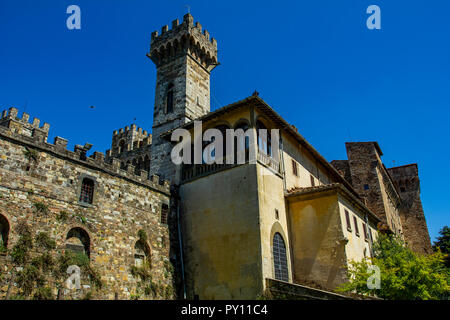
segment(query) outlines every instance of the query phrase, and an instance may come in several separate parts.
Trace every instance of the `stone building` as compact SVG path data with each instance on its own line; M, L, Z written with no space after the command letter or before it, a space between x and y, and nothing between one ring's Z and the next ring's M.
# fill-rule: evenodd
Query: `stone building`
M0 221L3 241L10 247L16 242L15 225L21 219L28 219L35 230L46 230L52 234L61 248L89 252L91 262L99 268L107 285L102 298L129 298L136 290L137 282L126 267L147 259L151 260L153 276L166 290L176 282L178 297L206 299L253 299L274 288L305 290L305 285L332 291L346 279L346 267L351 260L359 260L372 255L372 245L380 232L398 233L418 252L429 252L430 242L421 203L417 165L386 169L381 160L381 150L376 142L347 143L348 160L328 161L291 125L254 92L252 96L210 112L210 73L218 64L216 40L187 14L181 23L177 20L152 35L148 56L156 66L157 77L152 134L133 125L114 132L111 149L104 155L98 152L86 157L90 145L76 145L74 152L66 150L67 140L57 137L53 144L46 143L49 125L40 126L37 120L30 124L25 113L20 120L14 107L3 114L0 123ZM241 129L243 134L230 137L244 149L224 156L242 157L244 162L185 164L175 165L170 158L175 142L171 137L175 129L185 129L193 142L198 121L202 124L202 133L211 128L224 132ZM141 229L149 235L145 251L135 246ZM49 215L37 216L33 207L39 201L49 207ZM57 218L62 211L71 213L67 222L60 222ZM278 136L265 138L260 132L278 130ZM165 271L174 269L174 275Z
M110 162L105 162L104 153L94 152L92 156L86 157L87 147L76 145L74 152L66 149L68 141L57 136L52 144L47 142L49 124L39 125L39 119L35 119L31 125L28 121L29 116L25 113L19 118L17 109L11 107L8 112L3 112L0 121L0 219L2 234L2 241L8 250L18 241L17 228L23 220L31 227L33 235L44 232L54 239L59 250L83 251L89 258L92 266L97 269L105 288L94 297L106 299L128 299L135 293L138 280L132 276L130 269L144 260L151 264L154 281L159 284L161 292L168 293L167 298L173 298L173 284L172 273L167 271L170 267L170 245L166 211L170 204L170 184L166 181L161 183L158 176L149 176L147 171L143 170L137 172L131 163L121 170L119 158L112 158ZM7 277L11 276L12 267L4 251L0 255L1 270ZM140 242L138 235L141 229L149 236L144 243ZM5 296L7 289L6 285L0 288L0 296Z

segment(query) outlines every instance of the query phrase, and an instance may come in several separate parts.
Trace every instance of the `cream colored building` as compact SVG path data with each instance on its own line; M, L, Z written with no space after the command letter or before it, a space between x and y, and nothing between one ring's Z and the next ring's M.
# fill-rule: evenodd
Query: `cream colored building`
M242 128L254 130L253 143L247 143L248 148L255 148L256 159L250 159L244 164L216 164L182 165L177 166L174 183L179 186L181 218L188 297L204 299L246 299L259 297L265 289L266 279L276 279L286 282L313 285L330 291L346 279L345 268L350 260L358 260L370 256L372 239L377 236L376 226L379 220L364 204L352 187L300 134L261 99L256 94L248 98L210 113L196 120L202 121L204 131L210 128ZM280 129L279 162L273 152L273 146L267 147L257 138L257 128ZM181 126L193 133L193 121ZM164 136L169 139L171 131Z

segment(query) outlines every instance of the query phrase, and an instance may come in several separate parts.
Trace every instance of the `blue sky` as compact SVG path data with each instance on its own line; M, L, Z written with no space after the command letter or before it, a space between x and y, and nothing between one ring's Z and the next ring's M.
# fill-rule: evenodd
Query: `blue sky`
M449 164L450 154L447 142L450 99L450 28L448 24L450 2L446 0L384 1L380 0L250 1L228 1L70 0L0 0L0 108L5 109L13 106L51 124L50 143L55 135L67 138L71 148L75 144L94 143L93 150L104 151L109 148L113 130L130 125L136 117L136 124L151 131L155 81L155 66L145 55L149 48L151 32L186 14L186 4L190 5L192 14L218 41L220 66L213 71L211 79L211 110L251 95L255 88L265 100L293 125L329 160L346 158L345 141L378 141L384 154L383 161L387 167L417 162L419 166L423 205L433 241L442 226L450 224L447 183L450 179L450 172L444 167ZM67 30L66 25L66 7L76 3L81 9L81 30ZM368 30L366 26L366 7L376 3L381 9L381 30Z

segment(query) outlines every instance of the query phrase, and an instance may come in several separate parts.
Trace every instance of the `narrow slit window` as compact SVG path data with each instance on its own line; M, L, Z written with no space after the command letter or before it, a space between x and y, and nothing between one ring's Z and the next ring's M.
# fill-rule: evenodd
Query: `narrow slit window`
M174 96L174 85L172 83L168 85L167 99L166 103L167 103L166 113L171 113L173 112Z

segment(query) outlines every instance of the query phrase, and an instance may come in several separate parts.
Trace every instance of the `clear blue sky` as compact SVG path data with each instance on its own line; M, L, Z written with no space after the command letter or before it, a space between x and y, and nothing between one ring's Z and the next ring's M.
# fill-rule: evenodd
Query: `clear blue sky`
M190 5L192 14L218 41L220 66L213 71L211 82L211 100L212 110L250 95L256 88L265 100L293 125L329 160L346 158L345 141L378 141L384 153L383 161L387 167L417 162L419 166L423 203L429 228L433 240L442 226L449 225L449 191L446 186L450 179L448 137L450 111L450 28L448 20L450 13L450 0L386 1L382 0L235 1L70 0L0 0L0 105L3 110L13 105L51 124L50 143L55 135L67 138L71 147L75 144L93 143L95 150L104 151L109 148L113 130L129 125L137 118L136 124L151 131L155 81L155 66L145 55L149 48L151 32L186 14L185 3ZM66 29L66 9L71 3L81 7L81 30ZM381 30L366 29L366 9L371 3L381 7Z

